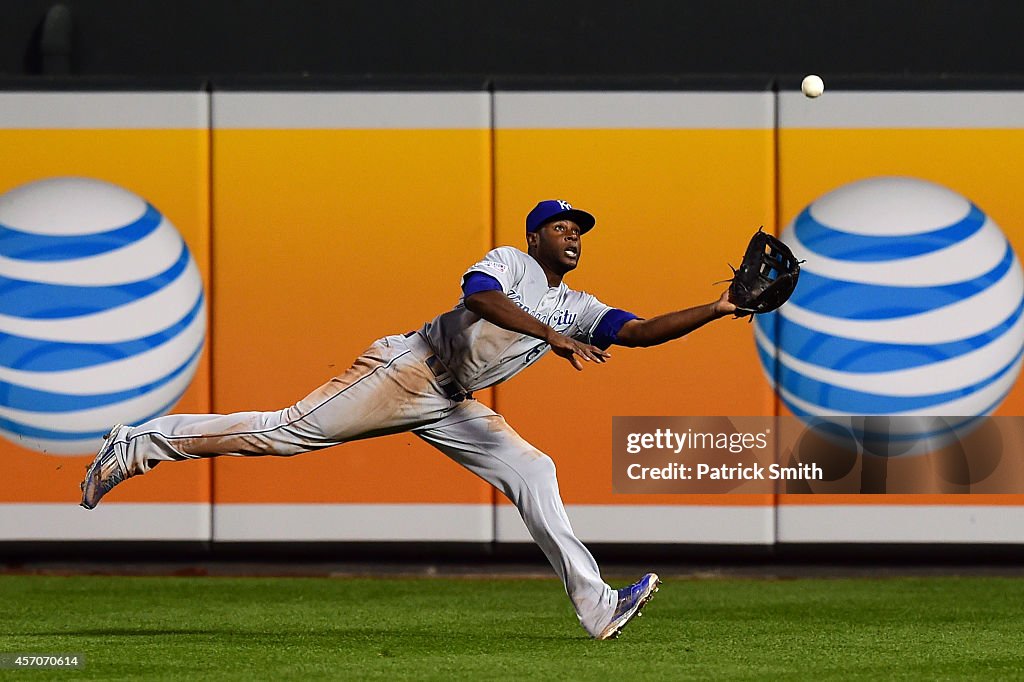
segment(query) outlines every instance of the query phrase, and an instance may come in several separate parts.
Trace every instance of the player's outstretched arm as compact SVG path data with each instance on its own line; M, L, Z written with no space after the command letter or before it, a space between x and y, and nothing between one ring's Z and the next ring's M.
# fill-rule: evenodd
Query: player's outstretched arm
M511 302L502 291L488 290L471 294L463 300L466 308L491 323L508 330L528 335L547 342L556 354L566 359L578 370L583 370L582 361L603 363L611 357L609 353L594 346L580 342L556 331L548 325L541 322Z
M728 298L729 294L727 289L719 299L711 303L661 315L645 320L634 319L626 322L618 332L616 344L629 347L647 347L661 344L684 336L713 320L735 313L736 307Z

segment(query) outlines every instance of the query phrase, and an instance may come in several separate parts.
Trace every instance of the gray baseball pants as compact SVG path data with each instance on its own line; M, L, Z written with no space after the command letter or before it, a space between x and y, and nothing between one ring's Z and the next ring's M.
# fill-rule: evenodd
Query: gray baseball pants
M602 580L595 558L574 534L561 501L553 460L520 437L500 415L474 399L452 400L451 376L432 359L433 351L420 335L383 337L374 343L348 370L286 409L269 412L245 412L228 415L168 415L119 432L118 441L123 441L130 475L143 474L160 462L220 456L295 455L369 437L410 431L500 490L516 505L527 527L564 584L583 627L594 636L609 622L618 595Z

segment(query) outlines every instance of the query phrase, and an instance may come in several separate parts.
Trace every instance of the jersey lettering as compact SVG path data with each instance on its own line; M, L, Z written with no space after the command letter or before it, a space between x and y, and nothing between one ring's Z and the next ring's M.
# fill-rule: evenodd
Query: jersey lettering
M525 357L523 361L523 365L528 365L532 363L536 358L546 350L546 344L541 343L534 346Z
M534 362L550 349L549 345L529 335L501 328L468 311L464 305L457 305L454 310L442 314L424 326L421 332L466 390L477 390L506 380ZM511 247L499 247L469 268L468 272L498 273L502 265L505 269L500 278L508 299L520 309L560 333L588 343L595 328L610 308L589 294L570 289L564 282L553 288L549 286L545 273L537 261L526 253Z
M566 309L556 311L551 317L551 320L549 324L553 327L567 327L572 325L577 318L577 314Z

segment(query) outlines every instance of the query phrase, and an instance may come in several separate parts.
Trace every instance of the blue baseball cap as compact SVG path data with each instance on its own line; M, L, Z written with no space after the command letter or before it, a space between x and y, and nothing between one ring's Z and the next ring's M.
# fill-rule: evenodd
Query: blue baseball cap
M562 200L546 200L538 203L535 208L531 210L526 219L526 230L528 234L536 231L544 224L552 220L566 218L573 220L580 226L580 234L584 234L594 227L596 220L592 215L584 211L573 208L569 202Z

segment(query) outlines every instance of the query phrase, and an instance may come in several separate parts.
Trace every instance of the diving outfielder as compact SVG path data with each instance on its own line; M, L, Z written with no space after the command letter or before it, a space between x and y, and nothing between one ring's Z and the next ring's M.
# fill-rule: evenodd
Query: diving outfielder
M561 579L583 627L596 639L615 638L658 589L659 578L651 572L629 587L614 590L602 580L596 561L574 534L560 498L553 460L520 437L499 414L472 398L473 392L503 382L535 362L550 349L581 371L584 362L604 363L609 345L652 346L677 338L736 310L726 292L712 303L647 319L607 306L590 294L569 289L562 277L577 267L581 254L581 237L595 225L595 217L560 200L541 201L526 217L527 254L511 247L497 247L467 271L462 280L463 297L457 306L411 333L380 338L344 372L293 405L275 412L246 412L227 415L167 415L133 427L117 425L107 435L82 484L82 506L90 510L121 481L147 472L161 462L220 456L294 455L378 435L410 431L500 490L516 505L529 531Z

